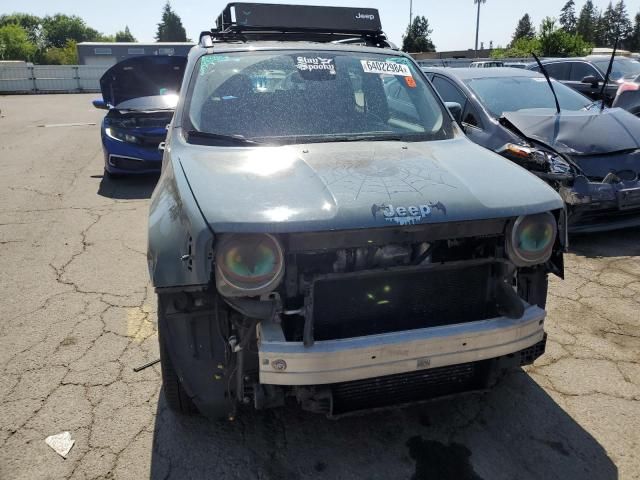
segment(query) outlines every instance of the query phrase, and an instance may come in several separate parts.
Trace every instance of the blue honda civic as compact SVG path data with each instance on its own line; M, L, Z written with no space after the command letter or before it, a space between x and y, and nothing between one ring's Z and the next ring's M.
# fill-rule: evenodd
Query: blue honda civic
M142 174L160 172L163 152L158 147L166 139L167 127L171 120L177 101L187 59L182 56L140 56L127 59L111 67L99 80L103 99L93 101L94 107L108 110L101 124L101 136L104 154L105 174L111 178L132 174Z

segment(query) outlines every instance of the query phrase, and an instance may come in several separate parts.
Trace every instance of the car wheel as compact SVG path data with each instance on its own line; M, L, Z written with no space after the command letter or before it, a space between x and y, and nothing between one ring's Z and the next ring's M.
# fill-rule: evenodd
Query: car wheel
M539 269L529 274L523 275L519 275L518 280L518 295L531 305L536 305L544 309L546 305L548 286L548 273L541 269Z
M178 376L175 370L163 336L163 324L167 321L164 317L164 310L160 301L158 303L158 332L160 355L161 365L162 387L167 404L172 411L185 415L194 415L198 413L197 408L190 397L186 393Z

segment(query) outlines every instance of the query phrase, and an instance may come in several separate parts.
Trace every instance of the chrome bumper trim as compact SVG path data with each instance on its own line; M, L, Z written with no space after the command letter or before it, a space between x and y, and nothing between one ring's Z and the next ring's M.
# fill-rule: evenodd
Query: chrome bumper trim
M523 318L513 319L501 317L474 322L337 340L317 341L311 347L305 347L302 342L286 342L280 325L263 321L258 327L258 340L261 383L277 385L317 385L357 380L483 360L510 354L529 347L542 340L544 335L543 324L547 312L536 306L527 306Z

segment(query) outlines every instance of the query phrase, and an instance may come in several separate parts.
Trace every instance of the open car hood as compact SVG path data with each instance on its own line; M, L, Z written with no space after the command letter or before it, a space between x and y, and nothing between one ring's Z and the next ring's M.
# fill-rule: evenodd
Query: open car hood
M525 110L517 112L507 112L503 114L502 123L508 123L526 138L542 143L560 153L571 155L598 155L640 149L640 121L627 111L618 108L606 109L601 113L599 108L594 107L593 111L566 111L556 114L555 110L547 109Z
M104 101L111 107L116 107L124 102L143 97L151 97L178 93L184 73L187 58L182 56L139 56L130 58L118 63L107 70L100 80L100 86Z
M171 156L177 156L204 217L215 232L293 232L364 228L504 218L562 208L562 200L552 188L517 165L463 138L453 140L409 143L392 142L319 143L278 147L213 147L190 145L174 145Z

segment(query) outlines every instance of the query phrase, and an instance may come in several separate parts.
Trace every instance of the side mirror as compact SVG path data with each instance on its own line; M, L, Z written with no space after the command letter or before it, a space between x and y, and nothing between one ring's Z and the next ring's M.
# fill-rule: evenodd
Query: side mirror
M462 107L459 103L455 102L445 102L445 105L451 114L454 118L456 122L460 124L462 121Z
M106 110L108 109L108 105L106 103L103 99L96 99L92 101L93 106L98 109L102 109Z
M584 77L581 81L581 83L585 84L589 84L595 87L597 87L600 82L600 80L593 75L591 75Z

